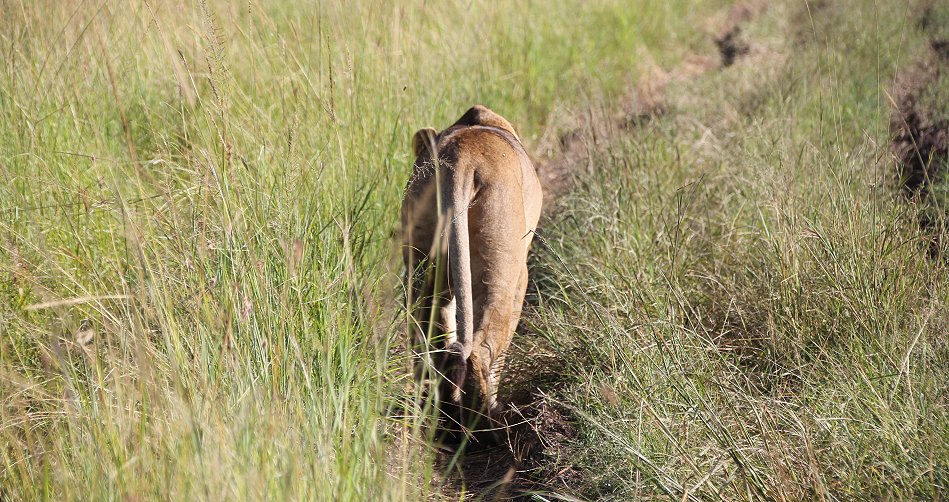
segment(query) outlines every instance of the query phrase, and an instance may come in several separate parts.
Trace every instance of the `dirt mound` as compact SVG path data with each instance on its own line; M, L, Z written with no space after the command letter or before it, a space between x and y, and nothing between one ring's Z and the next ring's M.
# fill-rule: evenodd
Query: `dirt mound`
M949 153L949 118L939 116L932 110L920 104L919 97L929 86L934 84L949 63L949 41L945 40L932 41L930 56L899 77L895 94L896 109L890 121L890 127L894 137L892 147L898 162L899 174L902 181L902 186L910 196L928 188L946 168L945 159Z
M938 84L940 78L949 68L949 40L931 40L929 53L924 59L898 76L893 94L895 109L890 120L890 129L893 137L891 149L897 161L897 173L903 193L909 198L917 198L925 202L933 197L932 188L943 179L949 170L949 116L934 109L934 104L921 99L930 87ZM932 231L934 235L931 251L935 253L943 247L946 230L938 215L924 213L921 217L920 224L924 231Z
M732 65L741 57L751 53L751 46L742 36L742 27L761 13L765 7L765 3L758 1L748 1L737 3L729 9L722 24L714 38L714 42L719 52L721 67L727 67Z
M715 38L714 42L718 49L723 67L731 66L739 56L747 55L750 51L750 45L741 38L741 31L740 26L735 25L732 29Z

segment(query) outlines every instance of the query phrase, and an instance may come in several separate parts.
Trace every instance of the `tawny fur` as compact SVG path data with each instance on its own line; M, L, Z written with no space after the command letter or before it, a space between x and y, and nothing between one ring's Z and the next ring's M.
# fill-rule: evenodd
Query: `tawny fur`
M442 343L443 355L432 362L436 370L446 376L442 399L466 406L476 406L490 413L496 406L496 396L503 356L510 344L521 313L527 282L527 255L541 211L542 197L540 182L515 130L507 120L485 107L477 105L468 110L455 124L439 133L430 128L419 130L412 139L417 158L402 206L403 248L408 281L409 301L413 306L414 332L420 346L428 334L447 334ZM439 290L435 291L435 271L443 268ZM437 267L438 257L447 260L447 266ZM437 323L429 329L429 318ZM431 309L438 306L433 318Z

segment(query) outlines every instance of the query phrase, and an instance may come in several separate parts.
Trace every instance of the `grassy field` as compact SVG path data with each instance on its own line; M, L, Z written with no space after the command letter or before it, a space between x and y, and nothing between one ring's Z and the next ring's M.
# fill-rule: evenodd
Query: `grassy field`
M664 494L676 499L846 500L851 499L937 500L949 492L949 416L946 375L949 370L949 270L945 259L927 256L927 235L917 225L917 210L932 210L922 196L908 203L897 195L896 168L889 147L892 85L897 74L927 56L931 33L917 27L919 11L904 4L833 1L808 13L800 3L772 6L743 31L751 47L744 61L670 91L671 113L631 135L624 131L592 157L597 175L588 177L547 230L548 248L540 252L538 267L548 293L529 319L537 346L545 348L556 367L571 367L551 395L577 419L577 438L561 449L554 469L573 468L583 497L631 500L642 494ZM929 89L945 97L946 87Z
M933 251L932 234L945 214L946 179L934 180L930 192L904 197L890 147L897 79L929 56L932 41L949 37L949 9L936 2L833 0L771 2L741 22L739 59L720 69L713 39L734 5L726 0L513 2L400 2L44 1L11 0L0 4L0 398L0 499L216 500L235 499L418 500L478 496L448 487L430 443L432 413L414 395L403 347L404 317L397 243L400 196L411 169L409 138L421 126L446 127L473 103L483 103L509 118L545 166L565 157L557 138L571 135L585 146L571 154L572 190L552 204L532 257L531 303L511 361L518 391L540 396L563 423L524 475L547 500L565 494L586 499L940 499L949 489L949 251ZM643 104L643 91L661 86L662 116L624 128L607 118ZM946 72L922 90L921 105L946 120Z

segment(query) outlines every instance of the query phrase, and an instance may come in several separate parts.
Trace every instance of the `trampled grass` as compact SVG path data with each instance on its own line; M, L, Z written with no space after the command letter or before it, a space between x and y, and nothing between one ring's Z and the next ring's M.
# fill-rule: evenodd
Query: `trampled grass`
M547 151L563 127L588 107L613 107L651 66L671 67L709 45L709 26L730 2L515 2L500 8L492 2L120 2L20 2L0 5L0 42L5 53L0 92L0 499L257 499L414 500L446 497L427 442L431 416L414 399L401 343L403 320L396 240L400 196L411 167L409 137L419 127L448 125L473 103L484 103L512 120L533 152ZM916 22L916 3L839 1L774 3L743 30L753 49L744 60L686 83L670 84L668 114L648 125L590 141L590 167L542 230L533 267L534 287L519 354L537 346L561 368L557 380L538 385L572 419L577 438L556 446L538 471L572 472L570 491L585 498L769 499L936 498L949 489L949 418L946 407L948 276L945 260L929 258L916 213L932 209L900 198L888 149L892 80L937 34ZM932 19L946 19L945 9L934 3Z

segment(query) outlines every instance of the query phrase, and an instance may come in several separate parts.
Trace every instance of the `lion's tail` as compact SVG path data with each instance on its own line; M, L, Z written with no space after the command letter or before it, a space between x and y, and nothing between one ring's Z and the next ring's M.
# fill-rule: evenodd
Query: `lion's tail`
M452 401L459 402L461 398L461 389L466 378L468 358L471 354L473 342L473 310L471 264L468 219L468 207L471 200L474 181L473 170L460 162L443 170L445 180L441 184L442 198L444 206L443 215L447 223L445 227L449 235L449 254L450 288L456 302L456 341L447 347L447 362L445 366L446 376L453 384Z

